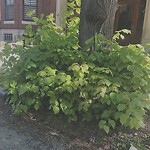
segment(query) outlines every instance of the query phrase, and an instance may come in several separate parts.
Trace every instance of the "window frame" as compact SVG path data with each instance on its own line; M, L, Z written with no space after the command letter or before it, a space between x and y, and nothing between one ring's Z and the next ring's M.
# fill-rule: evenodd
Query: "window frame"
M13 21L15 18L15 13L14 6L15 0L9 0L10 2L10 4L7 4L8 0L5 0L5 21ZM11 6L13 11L13 13L12 11L13 15L12 18L8 19L10 18L7 16L9 16L8 12L8 8L9 10ZM13 1L13 4L11 4L11 1Z
M35 17L39 16L38 15L38 0L34 0L36 1L36 5L34 6L30 4L26 5L28 4L25 4L25 0L23 0L23 14L22 12L23 17L23 21L26 21L33 22L32 18L29 17L29 19L26 19L27 15L26 17L25 11L25 7L29 7L28 6L30 7L31 6L36 8L32 10L36 10ZM30 0L30 1L31 1L32 0Z
M11 33L5 33L3 34L4 38L4 41L8 43L14 42L13 41L13 34Z

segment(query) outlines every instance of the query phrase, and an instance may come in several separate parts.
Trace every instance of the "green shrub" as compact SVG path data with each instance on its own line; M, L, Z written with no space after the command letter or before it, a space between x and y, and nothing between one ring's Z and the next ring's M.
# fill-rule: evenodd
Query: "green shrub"
M102 35L97 35L95 51L90 50L93 43L93 39L89 39L86 44L88 45L85 49L81 50L78 44L78 18L70 18L66 34L61 27L57 27L53 21L53 16L49 15L46 20L35 18L33 18L37 25L36 31L32 31L32 27L28 25L24 38L26 45L25 47L19 46L12 48L7 44L1 54L4 59L3 69L5 70L5 74L1 74L1 85L7 90L10 103L15 113L25 112L32 108L38 110L46 103L47 108L52 109L56 115L60 112L62 112L67 116L70 121L72 120L76 121L80 116L84 120L90 121L95 119L99 121L99 127L103 129L108 133L111 128L115 128L116 123L120 123L124 126L128 126L132 128L144 127L143 117L147 109L150 109L149 91L150 79L150 60L149 55L145 52L143 47L138 45L120 46L118 44L107 39ZM27 43L33 43L30 45Z

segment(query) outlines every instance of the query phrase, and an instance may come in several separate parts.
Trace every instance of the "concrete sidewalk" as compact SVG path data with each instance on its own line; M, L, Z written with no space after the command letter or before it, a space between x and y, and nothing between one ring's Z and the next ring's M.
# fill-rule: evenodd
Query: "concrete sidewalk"
M18 131L16 131L16 129L10 127L10 126L4 119L0 117L0 150L49 150L49 147L47 145L40 141L32 138L26 135L24 135Z

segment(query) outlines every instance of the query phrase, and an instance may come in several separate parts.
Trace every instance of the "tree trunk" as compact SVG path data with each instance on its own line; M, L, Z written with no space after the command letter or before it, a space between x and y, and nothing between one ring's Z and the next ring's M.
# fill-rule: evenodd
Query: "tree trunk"
M104 23L103 24L101 28L100 33L101 33L107 37L109 39L111 39L113 35L114 29L115 14L118 7L118 0L105 0L104 2L105 6L108 16Z
M82 48L85 46L85 42L90 38L101 32L101 33L105 35L106 37L111 38L113 34L114 21L116 9L117 4L117 0L81 0L81 9L80 20L79 39L79 44Z
M94 36L101 31L100 30L100 29L105 20L106 20L107 16L107 10L106 12L104 1L106 0L81 0L81 8L80 21L79 38L79 43L81 47L84 47L86 41L90 38Z

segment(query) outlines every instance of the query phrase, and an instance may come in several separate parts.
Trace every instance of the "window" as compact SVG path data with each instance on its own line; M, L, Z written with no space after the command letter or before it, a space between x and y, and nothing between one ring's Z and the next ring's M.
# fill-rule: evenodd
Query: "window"
M28 16L27 17L27 12L34 10L35 10L35 14L34 12L33 17L36 17L37 15L37 0L24 0L24 6L23 19L26 21L32 21L32 18Z
M6 1L5 5L6 3L6 8L5 11L6 9L5 15L6 13L5 19L9 21L10 20L14 20L14 0L6 0L5 3Z
M9 42L13 42L13 35L8 33L4 33L4 41Z

